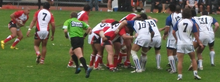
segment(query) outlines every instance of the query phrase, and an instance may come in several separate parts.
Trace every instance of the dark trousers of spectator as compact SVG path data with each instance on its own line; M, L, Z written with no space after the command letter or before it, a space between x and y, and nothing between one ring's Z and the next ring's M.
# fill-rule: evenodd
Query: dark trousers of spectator
M38 0L38 9L41 9L41 0Z
M3 1L4 0L0 0L0 7L2 7Z
M160 2L157 6L156 3L157 2L153 2L151 5L151 11L152 13L154 9L158 9L160 14L161 11L162 9L162 4Z

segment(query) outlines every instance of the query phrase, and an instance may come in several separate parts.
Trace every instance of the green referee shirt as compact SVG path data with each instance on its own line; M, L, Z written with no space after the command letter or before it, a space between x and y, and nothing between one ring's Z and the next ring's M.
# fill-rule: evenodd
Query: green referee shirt
M72 37L83 37L84 33L84 31L83 30L88 28L89 26L89 25L82 21L80 21L76 18L72 18L70 19L69 19L64 22L63 29L67 29L68 33L69 31L69 36Z

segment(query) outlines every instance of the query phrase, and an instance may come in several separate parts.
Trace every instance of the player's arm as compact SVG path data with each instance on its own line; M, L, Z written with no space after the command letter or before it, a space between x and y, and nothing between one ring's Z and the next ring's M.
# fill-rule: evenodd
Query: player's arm
M125 28L122 28L119 33L119 34L122 38L126 40L127 39L133 39L137 37L137 35L133 36L130 36L126 34ZM128 28L127 26L126 28Z
M107 39L104 34L104 31L100 31L99 34L103 41L107 40Z
M172 21L172 20L170 16L168 18L167 16L166 22L166 26L164 28L165 31L164 32L163 39L165 40L168 35L169 29L170 31L170 27L172 24L171 25Z
M178 23L178 21L175 25L173 30L172 33L177 43L176 31L178 30L178 25L177 27Z
M213 23L215 26L214 33L216 33L218 28L219 28L219 24L215 18L213 18Z
M149 30L151 34L151 41L152 41L155 33L154 32L152 29L151 25L149 23Z
M115 32L115 34L119 34L118 33L123 27L127 25L127 20L122 21L121 23Z
M198 31L194 22L192 31L196 40L202 49L204 47L202 43L199 39L199 34L198 36L199 29Z
M83 22L83 26L86 31L87 32L85 32L83 37L85 38L91 31L92 30L90 26L87 24Z
M30 32L33 27L35 24L37 20L38 19L34 16L31 22L28 30L26 35L27 35L28 38L30 33Z
M64 34L67 39L69 38L68 33L68 29L67 31L68 27L68 23L69 24L68 20L64 22L63 28Z

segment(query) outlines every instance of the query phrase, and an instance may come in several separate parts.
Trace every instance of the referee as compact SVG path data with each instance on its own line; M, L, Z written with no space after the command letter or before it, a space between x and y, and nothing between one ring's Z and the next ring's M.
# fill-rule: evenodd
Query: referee
M72 12L70 16L71 16L71 18L65 21L64 24L63 28L64 30L65 36L66 38L70 37L71 47L72 45L72 50L74 54L72 56L73 61L75 62L76 68L75 74L81 73L80 72L81 70L79 66L78 59L79 59L83 66L86 72L86 78L88 78L90 74L90 73L92 70L92 68L88 68L88 66L87 66L85 58L83 56L82 50L84 42L84 38L83 38L86 34L85 35L83 31L84 29L88 30L85 32L88 32L92 29L89 26L89 25L82 21L79 21L77 18L77 14L76 12ZM69 37L68 35L67 33L69 33Z

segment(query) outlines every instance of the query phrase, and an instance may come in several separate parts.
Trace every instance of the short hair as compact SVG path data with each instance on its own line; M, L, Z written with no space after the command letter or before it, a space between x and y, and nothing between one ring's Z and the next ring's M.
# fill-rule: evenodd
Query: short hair
M202 14L203 15L208 15L208 12L207 11L203 11Z
M92 8L87 4L86 4L83 9L83 10L88 11Z
M189 8L185 8L182 13L182 18L189 18L189 20L192 16L191 9Z
M177 7L173 4L171 4L167 7L169 8L171 12L175 12L176 8Z
M192 17L197 16L196 11L193 9L191 9Z
M112 25L114 25L120 22L117 21L115 21L110 24Z
M181 7L178 5L176 5L176 7L175 11L179 13L181 12Z
M70 16L71 14L71 18L77 18L77 16L78 16L76 12L72 11L74 12L71 12Z
M148 18L146 14L145 13L141 13L140 16L143 20L146 20Z
M47 2L46 1L43 5L44 10L45 9L49 9L50 8L50 4Z

